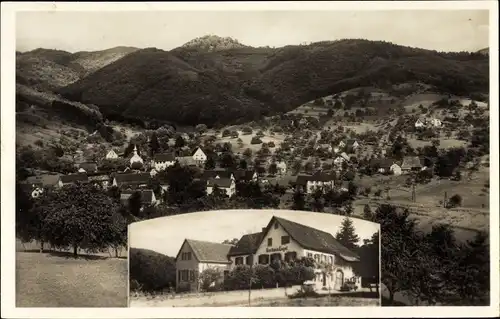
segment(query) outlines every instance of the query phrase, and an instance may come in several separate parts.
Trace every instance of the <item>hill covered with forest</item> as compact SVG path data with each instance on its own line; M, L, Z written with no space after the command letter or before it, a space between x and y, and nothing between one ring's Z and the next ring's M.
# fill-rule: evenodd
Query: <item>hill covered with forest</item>
M129 53L134 52L138 48L128 47L117 47L99 51L84 51L73 53L61 50L45 49L41 48L26 52L16 52L16 81L18 84L27 85L42 91L52 91L58 88L68 85L105 66L123 57Z
M489 57L481 52L446 53L402 46L386 42L352 39L319 42L306 45L286 46L281 48L249 47L233 39L209 36L198 38L170 51L149 48L133 51L85 76L56 89L57 93L70 100L98 106L103 115L146 120L170 121L183 125L195 125L201 123L209 125L242 123L266 116L287 112L310 100L363 86L388 88L393 85L414 82L428 84L437 92L466 96L477 93L487 93L489 86Z

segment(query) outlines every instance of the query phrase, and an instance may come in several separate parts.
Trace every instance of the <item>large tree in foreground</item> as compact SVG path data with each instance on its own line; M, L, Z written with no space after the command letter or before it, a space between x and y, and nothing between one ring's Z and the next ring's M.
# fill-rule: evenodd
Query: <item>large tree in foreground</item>
M126 220L119 212L119 205L101 189L91 184L77 184L56 190L48 191L34 203L32 214L38 218L40 232L34 234L33 238L50 243L53 247L66 248L72 247L74 256L78 254L78 248L94 251L112 246L115 247L126 244L126 230L127 224Z

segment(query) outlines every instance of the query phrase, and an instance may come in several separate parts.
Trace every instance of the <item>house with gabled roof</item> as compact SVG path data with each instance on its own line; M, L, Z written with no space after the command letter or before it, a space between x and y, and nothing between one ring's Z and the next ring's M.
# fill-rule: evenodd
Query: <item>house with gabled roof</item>
M79 174L60 175L59 178L57 185L59 187L63 187L69 185L73 185L77 183L85 183L89 182L88 175L84 173L77 173Z
M227 274L231 267L231 262L228 255L232 245L201 241L189 239L185 239L176 257L176 287L177 291L198 291L200 287L199 275L205 270L210 268L218 270Z
M116 153L114 149L112 149L107 153L105 158L111 160L120 158L119 157L119 156L117 152Z
M174 153L165 153L161 154L155 154L151 162L151 166L157 171L161 171L164 170L169 167L174 165L176 161L176 158Z
M350 157L344 152L341 153L341 154L334 159L333 164L337 166L342 166L344 162L345 163L348 163L350 161Z
M178 280L177 285L178 289L184 286L192 290L200 288L197 284L199 273L210 266L226 274L235 267L242 264L251 265L269 265L276 261L289 262L302 258L309 258L315 261L316 285L319 289L328 286L339 291L346 281L354 282L356 286L361 287L361 279L355 275L353 268L355 264L362 262L357 254L345 247L330 233L276 216L273 216L266 227L262 227L262 232L243 235L235 245L230 245L186 239L182 245L176 259L177 273ZM321 271L319 264L327 264L331 266L332 272L328 274Z
M401 163L392 158L375 158L371 160L369 165L373 169L377 170L378 173L385 174L389 174L400 175L401 173L401 169L400 165Z
M200 165L204 165L207 160L207 156L205 152L199 147L193 152L192 156L193 160L200 164Z
M214 187L217 187L224 192L225 192L228 197L232 197L236 192L236 184L234 179L232 178L220 178L214 177L216 178L211 178L207 180L207 184L206 191L208 195L212 194Z
M335 176L322 172L317 172L312 175L298 175L296 180L295 185L304 191L308 194L312 194L317 188L324 190L324 191L330 188L334 187Z
M414 124L415 128L421 128L426 126L425 121L425 120L419 118L419 120L418 118Z
M249 181L257 182L258 180L258 173L253 170L235 170L233 173L235 180L235 181L246 182L251 182Z
M419 171L423 168L422 160L417 156L405 156L402 161L401 168L402 172Z
M176 156L176 161L180 164L178 165L189 167L197 167L201 165L198 161L194 160L192 156L178 156L177 158Z
M115 174L115 175L113 179L112 186L121 187L128 186L139 187L143 187L147 186L151 178L150 173L122 173L118 174Z
M324 231L279 217L273 216L267 226L263 229L259 244L253 258L257 264L271 264L274 260L291 261L298 258L305 257L314 259L317 264L324 263L332 265L333 273L329 274L322 273L318 268L315 272L317 276L315 282L318 288L330 285L335 290L340 290L346 280L353 280L359 288L361 285L361 278L356 277L353 270L354 264L360 262L360 257L355 253L345 247L337 241L333 235Z
M24 181L20 184L27 193L31 194L32 198L37 198L43 194L45 188L50 188L58 186L59 178L60 180L60 175L55 175L43 174L45 175L31 176Z
M359 147L360 146L356 139L348 139L345 144L345 148L347 152L352 153L356 151Z
M105 189L108 187L111 182L111 178L107 173L101 172L96 172L94 173L87 173L88 178L89 182L100 186Z
M94 173L98 171L98 166L96 162L85 162L78 164L78 172L81 173Z
M278 175L285 175L287 172L287 165L285 161L277 161L276 164L277 171Z
M235 180L235 177L232 171L224 169L216 169L212 170L205 170L202 175L201 179L207 181L210 179L215 178L226 178Z
M142 206L149 205L153 206L159 204L159 201L157 200L153 190L149 189L142 189L140 190L123 190L120 195L120 202L124 205L128 205L128 202L130 198L134 193L139 192L141 196L141 202Z

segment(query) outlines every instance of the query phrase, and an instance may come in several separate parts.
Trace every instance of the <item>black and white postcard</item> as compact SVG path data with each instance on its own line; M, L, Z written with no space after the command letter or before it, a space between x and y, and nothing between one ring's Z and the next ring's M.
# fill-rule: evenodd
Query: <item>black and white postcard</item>
M319 317L496 316L499 312L499 281L498 126L498 3L494 1L332 1L288 2L49 2L2 2L2 106L1 110L2 208L2 315L8 318L119 317L201 317L224 318L249 317Z

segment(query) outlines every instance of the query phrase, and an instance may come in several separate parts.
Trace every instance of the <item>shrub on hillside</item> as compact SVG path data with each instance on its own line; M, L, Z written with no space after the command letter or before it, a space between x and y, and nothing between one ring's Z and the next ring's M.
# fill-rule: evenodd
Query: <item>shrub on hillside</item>
M457 194L454 194L448 201L447 206L448 208L452 208L463 205L462 204L462 199L461 195Z
M134 284L139 287L143 291L157 291L176 286L176 276L175 259L171 257L150 250L144 249L130 248L129 257L129 273L130 283L135 282Z
M262 142L262 140L256 136L254 136L251 140L251 144L261 144Z

